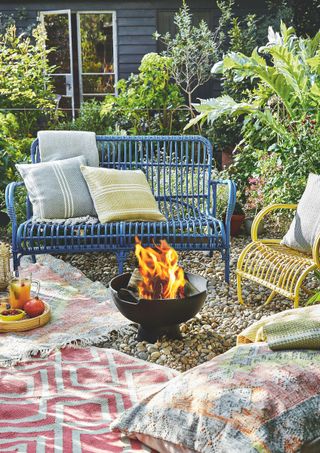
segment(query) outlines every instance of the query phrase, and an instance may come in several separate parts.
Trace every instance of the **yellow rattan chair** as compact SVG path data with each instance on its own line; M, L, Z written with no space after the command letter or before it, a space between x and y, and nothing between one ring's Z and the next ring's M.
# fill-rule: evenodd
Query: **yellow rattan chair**
M300 288L309 294L313 293L303 286L303 282L309 273L320 268L319 252L320 240L320 234L317 238L313 246L312 254L308 255L292 249L280 244L281 240L277 239L258 239L258 229L259 225L266 215L272 211L280 209L289 209L296 210L297 204L276 204L267 207L260 211L255 218L252 227L251 234L252 242L244 249L240 255L237 266L237 283L238 299L241 304L244 304L242 293L242 279L247 279L262 285L270 289L271 293L266 302L266 304L270 302L277 293L288 298L293 301L295 309L299 306L299 300Z

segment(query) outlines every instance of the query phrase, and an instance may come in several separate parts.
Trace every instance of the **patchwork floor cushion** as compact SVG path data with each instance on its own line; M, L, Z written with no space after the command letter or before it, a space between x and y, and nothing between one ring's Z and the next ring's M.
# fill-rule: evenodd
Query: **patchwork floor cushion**
M177 449L171 451L193 451L205 453L287 453L313 451L305 447L320 436L320 351L301 351L297 350L274 352L264 343L238 346L219 356L174 378L161 390L124 412L111 426L116 432L122 432L133 438L139 439L151 447L157 445L159 450L165 452L168 444L175 445Z
M68 452L113 453L150 452L150 449L144 446L137 440L131 440L110 430L110 423L119 415L141 399L157 391L170 379L177 375L175 371L137 359L113 350L92 347L84 349L75 349L67 348L52 354L47 358L39 358L13 368L0 368L1 397L0 412L0 451L37 452Z

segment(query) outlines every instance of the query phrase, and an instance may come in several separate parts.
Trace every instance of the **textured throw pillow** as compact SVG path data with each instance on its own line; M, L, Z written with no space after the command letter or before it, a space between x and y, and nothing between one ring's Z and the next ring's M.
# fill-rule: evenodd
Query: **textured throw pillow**
M287 453L300 451L302 446L320 436L320 356L319 351L300 350L273 352L264 343L238 346L219 356L172 379L165 387L123 413L111 426L112 430L124 432L131 437L136 437L149 446L156 445L159 451L167 452L165 444L161 448L161 441L201 453L262 452L280 452Z
M96 140L96 135L94 132L80 131L39 131L37 135L39 142L39 150L42 163L43 162L53 161L75 157L83 155L86 159L86 164L94 167L99 165L99 155Z
M98 217L101 223L116 221L165 221L166 219L160 212L156 201L151 191L150 187L144 174L141 170L121 170L101 168L94 168L82 165L81 169L90 191Z
M320 175L310 174L308 179L306 188L299 202L295 216L288 231L282 240L282 244L302 252L310 253L314 242L317 236L320 232Z
M78 157L50 162L34 164L17 164L16 166L21 175L24 180L33 208L33 215L36 220L47 219L65 219L96 214L94 208L92 200L85 181L80 170L80 165L86 163L85 156L78 156Z

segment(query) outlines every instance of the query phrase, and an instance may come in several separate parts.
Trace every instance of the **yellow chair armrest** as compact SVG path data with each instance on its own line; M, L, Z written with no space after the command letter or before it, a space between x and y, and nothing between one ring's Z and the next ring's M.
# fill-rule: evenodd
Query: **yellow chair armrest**
M253 222L251 230L251 235L252 241L257 241L258 239L258 229L261 222L267 214L273 211L283 209L292 209L292 210L297 208L297 204L274 204L266 207L261 210L256 216Z
M313 259L318 267L319 269L320 267L320 260L319 256L320 242L320 234L319 234L316 239L313 245L312 254L313 255Z

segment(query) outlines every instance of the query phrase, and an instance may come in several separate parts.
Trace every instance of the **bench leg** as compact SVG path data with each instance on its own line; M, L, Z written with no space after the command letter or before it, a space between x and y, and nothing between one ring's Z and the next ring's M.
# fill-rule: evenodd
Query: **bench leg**
M33 262L35 265L36 261L36 255L31 255L32 260L32 264Z
M20 265L20 260L18 256L18 253L14 252L12 253L13 257L13 266L15 274L17 274L19 265Z
M118 270L119 274L122 274L124 269L124 264L126 260L127 255L128 253L124 251L119 251L121 252L116 252L116 256L118 263Z
M225 279L226 283L230 284L230 252L228 249L225 253Z

